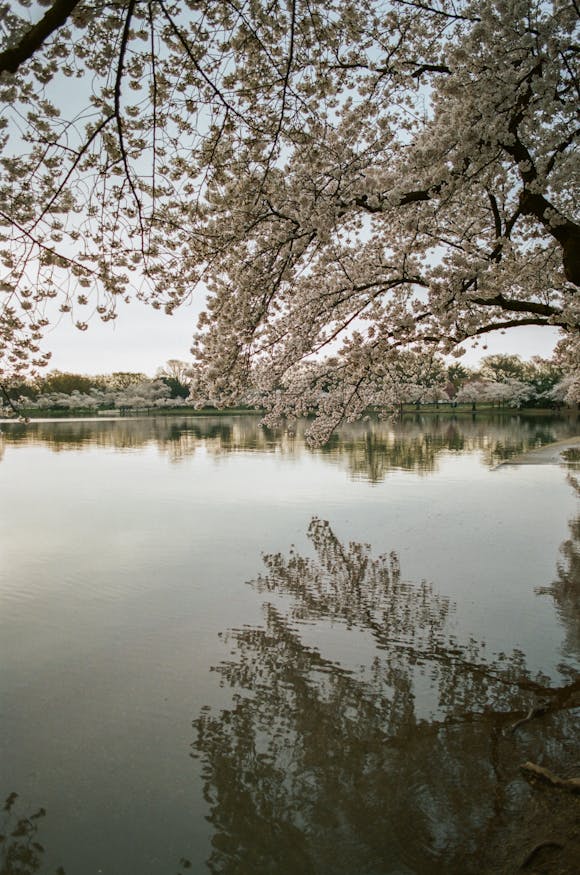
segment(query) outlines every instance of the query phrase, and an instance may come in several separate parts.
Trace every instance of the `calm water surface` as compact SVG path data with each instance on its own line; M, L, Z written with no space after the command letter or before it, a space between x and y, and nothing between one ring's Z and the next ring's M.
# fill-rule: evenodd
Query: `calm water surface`
M372 423L345 428L324 450L308 450L300 436L263 431L254 417L210 417L2 424L0 438L1 746L3 799L16 792L0 832L17 832L4 847L1 873L55 872L59 864L68 875L171 875L191 871L251 875L286 873L472 873L501 871L502 853L520 853L538 811L518 765L530 759L564 772L578 763L577 710L569 707L510 730L550 688L578 680L580 649L578 472L564 467L499 465L528 448L578 433L573 419L518 416L458 420L414 417L396 425ZM9 855L20 857L20 868L9 868Z

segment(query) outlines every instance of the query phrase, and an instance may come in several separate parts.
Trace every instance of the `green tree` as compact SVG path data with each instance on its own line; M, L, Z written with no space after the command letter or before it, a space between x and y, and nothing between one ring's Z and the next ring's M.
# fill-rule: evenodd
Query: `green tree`
M487 356L482 359L480 366L480 374L483 379L495 382L505 383L510 380L526 381L530 374L530 368L518 355L510 354L497 354Z
M447 366L447 378L453 385L457 389L461 388L468 379L474 375L464 366L457 362Z
M36 382L36 386L39 393L56 393L71 394L74 390L83 393L88 393L90 389L98 387L98 380L90 376L53 370L49 373L38 378Z
M562 379L564 375L563 369L558 363L551 359L545 359L538 356L534 356L529 364L528 380L532 385L534 389L535 401L538 405L546 405L551 406L554 402L551 395L553 389Z
M191 364L177 359L169 359L163 367L158 369L156 375L160 379L170 388L172 398L180 397L185 398L189 397L191 378Z

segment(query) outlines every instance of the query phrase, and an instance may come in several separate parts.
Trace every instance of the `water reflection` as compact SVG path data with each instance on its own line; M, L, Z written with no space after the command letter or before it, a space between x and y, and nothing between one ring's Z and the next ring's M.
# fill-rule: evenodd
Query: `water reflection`
M11 792L5 800L0 815L0 875L35 875L40 872L49 875L66 875L64 867L50 863L46 858L47 853L42 834L42 826L47 813L43 806L32 813L23 814L19 796L16 792ZM186 875L192 868L192 862L186 857L181 856L173 870L178 875ZM103 872L103 869L96 869L93 860L86 860L85 872ZM114 871L125 872L123 861L118 861L121 868Z
M580 514L569 521L570 537L564 541L560 548L561 558L557 566L557 576L555 581L548 587L537 590L539 594L550 595L554 600L559 617L566 632L566 637L563 650L566 656L572 657L580 655ZM580 498L580 479L570 474L567 479Z
M545 857L563 873L579 849L577 833L566 831L580 811L578 799L548 800L528 787L519 775L519 765L527 759L566 770L578 755L573 707L580 705L578 674L563 665L560 688L540 674L531 675L522 652L487 656L482 641L457 642L452 635L453 603L425 582L415 585L403 579L396 554L373 557L368 546L358 543L342 544L325 521L313 518L308 531L313 555L265 555L266 571L252 585L266 597L263 626L229 631L230 657L215 667L222 684L232 691L232 705L216 714L206 708L195 722L194 756L200 757L214 835L209 871L240 875L252 873L450 873L514 872L529 857L539 867ZM564 839L536 851L539 831L547 825L564 832ZM349 640L354 635L358 662L366 644L369 656L364 667L349 664ZM543 719L528 719L536 707ZM577 612L578 601L565 606Z
M441 457L447 453L480 451L487 465L494 465L532 448L574 435L577 429L575 417L549 416L528 416L521 413L516 415L466 417L410 416L397 423L373 421L343 426L321 450L308 450L303 439L304 423L298 423L296 431L272 431L262 427L258 416L143 417L139 419L34 421L30 424L2 423L0 427L0 460L5 446L45 444L55 452L81 449L87 446L131 450L153 446L175 463L195 454L201 448L214 457L237 452L265 452L293 456L312 452L329 461L345 464L352 476L378 484L394 469L427 473L435 470Z
M39 834L41 823L46 815L45 809L41 808L27 816L18 812L18 793L12 792L5 800L0 817L0 875L32 875L43 870L45 849L41 843ZM65 875L65 871L62 866L49 870L57 875Z

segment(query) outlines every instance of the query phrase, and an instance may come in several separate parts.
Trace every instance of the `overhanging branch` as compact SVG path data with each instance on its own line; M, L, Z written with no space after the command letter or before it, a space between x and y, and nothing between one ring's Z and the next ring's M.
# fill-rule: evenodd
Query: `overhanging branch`
M540 317L548 318L562 316L561 310L550 305L532 301L524 301L505 298L501 293L491 298L482 298L470 297L469 301L479 306L488 307L498 307L505 311L527 313Z
M27 31L16 45L0 52L0 73L15 73L21 65L31 58L34 54L53 33L65 23L71 13L82 0L55 0L53 5L38 22Z
M512 319L495 322L491 322L485 325L481 326L477 329L468 333L462 333L458 336L451 338L454 343L459 344L474 337L493 332L493 331L510 329L525 326L541 326L566 327L564 323L553 322L537 317L526 317L528 318ZM438 341L441 338L431 338Z

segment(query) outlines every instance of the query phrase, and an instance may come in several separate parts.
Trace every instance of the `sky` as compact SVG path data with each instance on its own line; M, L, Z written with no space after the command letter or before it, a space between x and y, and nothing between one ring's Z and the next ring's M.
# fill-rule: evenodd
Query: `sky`
M199 312L203 309L203 295L190 304L184 305L171 316L138 301L128 304L118 303L119 316L115 321L104 323L97 319L92 320L86 333L76 329L68 316L63 316L59 324L46 335L44 346L53 353L48 369L87 374L110 373L116 371L142 372L150 377L170 359L191 360L190 350ZM502 334L495 332L482 339L476 349L467 348L467 352L459 361L472 368L486 355L501 353L519 354L524 360L536 355L549 358L559 335L556 329L526 326Z
M88 329L83 332L77 330L68 315L61 318L60 322L45 335L43 349L51 350L52 356L48 369L87 374L111 373L117 371L139 372L151 376L170 359L191 360L190 350L199 312L204 304L202 298L181 307L170 316L135 299L129 304L117 300L118 319L105 323L97 318L90 319Z

